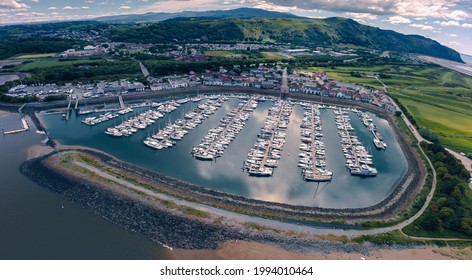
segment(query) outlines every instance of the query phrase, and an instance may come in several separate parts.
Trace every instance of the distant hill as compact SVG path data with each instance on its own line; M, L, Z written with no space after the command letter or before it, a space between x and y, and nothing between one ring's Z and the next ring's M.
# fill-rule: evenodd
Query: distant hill
M186 11L174 13L156 13L152 12L144 14L134 14L100 17L96 18L93 20L109 23L125 23L157 21L163 21L176 18L182 19L187 18L187 20L198 18L203 19L232 19L236 18L241 19L268 18L301 18L297 16L289 13L276 12L252 8L237 8L239 9L227 10L204 11L200 12L194 11Z
M463 62L459 53L431 39L416 35L405 35L397 32L364 25L350 19L336 17L324 19L290 18L263 18L245 19L235 18L212 20L190 17L179 17L160 22L141 25L124 25L114 26L110 31L109 38L114 41L121 41L155 43L166 41L191 41L212 42L273 42L315 47L336 47L342 45L410 53L423 54L459 62Z
M173 42L262 42L291 44L295 46L320 47L336 47L345 46L353 48L362 48L420 54L456 61L463 62L460 54L454 50L442 45L436 41L417 35L406 35L389 30L385 30L361 24L353 20L337 17L322 19L309 19L290 14L250 8L197 12L188 11L177 13L150 13L142 15L127 15L98 18L94 20L71 22L66 22L14 25L0 27L0 58L16 53L15 44L10 41L16 38L24 38L24 34L35 37L54 32L70 32L79 31L83 39L98 34L106 40L121 42L152 43ZM42 50L31 50L36 53Z

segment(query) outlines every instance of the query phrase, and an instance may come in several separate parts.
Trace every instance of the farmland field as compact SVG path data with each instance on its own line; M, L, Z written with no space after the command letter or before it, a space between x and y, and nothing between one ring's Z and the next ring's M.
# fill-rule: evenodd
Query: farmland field
M56 55L56 53L48 53L46 54L25 54L16 56L16 58L21 59L36 59L52 57Z
M23 65L19 65L17 69L19 71L29 71L37 69L53 67L60 66L68 66L73 65L82 64L102 61L100 60L69 60L65 61L53 60L43 60L41 61L37 61L28 63Z
M206 51L205 54L206 56L215 57L221 57L228 58L235 57L239 57L243 56L241 54L237 54L233 52L229 51Z
M425 127L437 134L444 145L459 152L472 153L472 77L467 76L441 67L429 65L381 65L383 66L362 67L309 68L312 71L326 71L331 78L340 81L365 85L378 89L384 88L375 78L365 77L355 77L350 74L356 72L363 74L383 74L382 82L386 84L390 95L397 98L411 113L420 127Z

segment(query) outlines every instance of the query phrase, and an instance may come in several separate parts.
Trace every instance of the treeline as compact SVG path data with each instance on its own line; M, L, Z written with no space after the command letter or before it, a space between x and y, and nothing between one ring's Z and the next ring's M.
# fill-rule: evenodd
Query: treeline
M241 70L247 70L251 69L250 65L254 65L257 67L261 64L267 63L270 65L274 65L274 61L269 59L253 60L228 60L215 60L195 62L189 62L169 60L157 61L159 60L148 60L142 61L152 76L157 76L177 74L184 74L193 71L198 73L202 73L206 70L215 71L219 70L220 66L229 69L233 69L233 65L239 65Z
M25 103L37 101L39 100L39 98L35 96L16 97L8 96L3 93L0 93L0 102L13 103Z
M109 80L114 76L118 80L127 77L131 75L138 76L141 72L138 62L132 61L95 61L93 62L85 62L82 64L55 66L44 68L38 68L31 71L32 76L31 80L38 80L44 83L53 83L62 84L66 82L89 81L97 81L102 79Z
M16 55L25 53L32 54L54 53L59 52L79 46L83 46L85 43L81 41L51 38L31 38L27 39L22 39L16 40L12 39L8 40L0 40L0 59L8 58Z
M225 20L220 21L205 21L161 22L153 24L139 25L141 24L134 25L114 26L110 33L109 37L111 41L143 43L159 43L173 41L180 41L201 40L207 42L231 42L242 41L244 38L244 34L234 22Z
M404 114L411 123L416 127L418 127L418 125L416 121L413 117L409 111L397 98L390 95L390 96L396 103L404 113Z
M467 180L469 176L468 172L458 160L452 155L438 142L430 144L424 142L420 143L429 158L430 158L437 173L437 188L434 196L429 206L422 216L411 226L405 230L407 233L426 234L433 236L443 235L450 236L455 236L458 234L462 236L472 236L472 195L468 189Z

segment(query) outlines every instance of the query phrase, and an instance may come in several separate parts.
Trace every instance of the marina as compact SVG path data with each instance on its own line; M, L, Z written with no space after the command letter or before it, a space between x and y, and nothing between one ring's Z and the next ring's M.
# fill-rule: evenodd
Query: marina
M248 99L247 96L227 95L228 100L193 129L183 129L188 132L179 140L179 135L169 140L178 143L171 148L156 149L142 144L145 139L157 134L169 125L182 124L182 119L187 122L186 116L191 117L199 106L211 100L214 102L223 96L204 96L170 100L145 102L146 106L134 108L132 114L138 116L150 110L155 111L176 103L181 106L168 112L144 129L136 129L132 136L111 137L103 132L111 126L109 121L90 126L82 123L82 116L72 114L68 122L61 121L60 116L41 113L37 116L45 126L51 138L67 145L80 145L102 150L128 162L201 186L250 198L299 205L326 207L363 207L373 205L388 196L405 173L407 169L406 161L387 121L382 119L371 113L372 122L377 126L377 133L381 133L384 141L389 143L389 148L385 150L377 150L372 141L372 132L366 129L362 121L357 115L358 111L345 107L325 106L314 103L291 101L292 112L288 117L285 130L276 131L273 149L268 153L263 166L271 169L271 175L248 175L248 151L254 149L254 144L270 139L259 139L271 107L282 101L256 96ZM349 116L352 129L347 131L357 138L371 155L370 162L375 162L376 176L357 175L347 169L342 140L336 119L340 110L344 116ZM325 181L327 185L314 197L316 186L316 182ZM315 159L303 166L300 162L302 153ZM301 150L301 144L308 144L310 136L315 145L306 146L306 151ZM265 151L252 154L264 160ZM130 114L121 117L125 121L133 118ZM369 163L366 156L358 159ZM252 161L256 164L262 164L254 157ZM302 123L309 124L305 129L301 127ZM319 177L311 176L310 170ZM126 108L135 104L125 104ZM325 169L326 173L316 172ZM89 115L98 117L99 113ZM281 150L277 152L276 143ZM314 128L314 134L308 135Z

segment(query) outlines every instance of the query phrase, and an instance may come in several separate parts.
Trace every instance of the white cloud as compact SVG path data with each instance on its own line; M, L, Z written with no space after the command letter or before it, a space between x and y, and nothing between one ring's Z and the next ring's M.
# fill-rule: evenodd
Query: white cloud
M123 5L118 8L120 9L132 9L130 8L132 7Z
M456 21L436 21L435 23L441 26L460 26L460 23Z
M80 7L66 6L65 7L64 5L63 10L76 10L80 9Z
M463 20L470 17L465 11L459 9L457 4L464 0L243 0L244 3L270 3L282 6L291 7L296 7L302 9L319 9L339 13L365 13L375 15L383 15L422 18L439 18L455 20Z
M0 10L17 10L15 11L22 10L26 10L30 8L29 6L23 3L20 2L22 1L10 0L0 0Z
M446 45L448 45L448 46L453 48L460 47L464 44L461 43L456 41L451 41L453 42L447 42Z
M456 10L447 15L448 18L458 21L463 20L468 18L470 16L465 12L460 10Z
M468 23L465 23L461 25L463 28L472 28L472 24Z
M66 6L62 9L65 10L76 10L85 9L89 9L89 7L87 6L78 7L76 6Z
M396 25L401 24L407 24L412 23L410 22L412 21L407 18L400 16L393 16L386 20L392 24Z
M57 10L57 7L51 6L53 7L49 7L48 10Z
M429 25L419 24L410 24L410 26L422 29L423 30L427 30L431 31L435 29L433 27Z
M344 14L355 19L360 20L364 20L362 21L369 20L375 20L377 19L377 15L365 13L346 13Z

